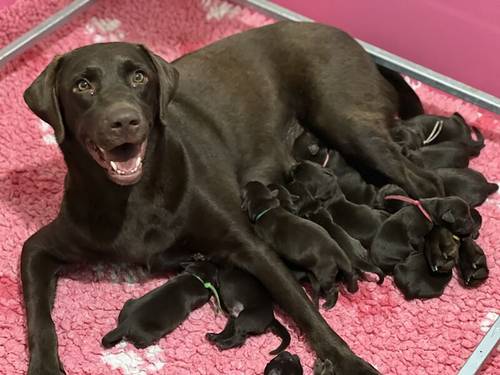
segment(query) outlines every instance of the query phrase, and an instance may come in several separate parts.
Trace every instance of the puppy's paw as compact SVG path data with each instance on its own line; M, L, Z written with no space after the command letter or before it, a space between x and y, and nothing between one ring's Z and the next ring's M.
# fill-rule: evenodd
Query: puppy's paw
M444 228L440 227L434 227L425 240L424 251L427 261L432 272L437 273L449 273L457 262L459 245L459 240L456 239L451 232Z
M336 305L338 298L338 290L336 286L332 288L327 292L325 292L325 301L322 306L326 309L328 310L332 308Z
M487 279L489 272L485 255L482 249L470 238L463 240L460 249L459 261L458 263L461 277L465 285L471 287L477 286Z
M316 375L333 375L335 374L333 364L329 359L323 360L322 360L318 358L315 363L314 367L314 371L313 374Z

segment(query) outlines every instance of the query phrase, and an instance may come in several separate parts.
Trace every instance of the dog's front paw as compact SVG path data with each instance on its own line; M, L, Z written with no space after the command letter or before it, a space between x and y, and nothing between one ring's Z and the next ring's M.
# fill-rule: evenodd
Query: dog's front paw
M313 374L316 375L334 375L335 373L334 371L332 362L328 359L324 360L322 360L318 358L315 363L314 367L314 371Z

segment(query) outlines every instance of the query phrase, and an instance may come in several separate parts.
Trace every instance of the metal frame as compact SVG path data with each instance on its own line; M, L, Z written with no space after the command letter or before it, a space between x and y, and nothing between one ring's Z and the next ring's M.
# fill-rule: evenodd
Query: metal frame
M35 44L40 39L47 34L61 26L69 20L73 16L80 12L88 6L92 4L95 0L76 0L71 3L35 27L0 50L0 69L10 60Z
M376 63L410 76L424 83L428 84L495 113L500 114L500 99L492 95L477 89L405 59L365 42L357 40L374 59ZM304 21L313 22L313 20L297 13L266 0L229 0L242 5L250 5L276 18L298 21Z

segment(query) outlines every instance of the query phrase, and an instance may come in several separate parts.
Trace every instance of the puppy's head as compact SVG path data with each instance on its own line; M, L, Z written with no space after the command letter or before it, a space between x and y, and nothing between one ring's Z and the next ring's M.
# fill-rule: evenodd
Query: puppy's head
M209 261L194 261L184 265L184 270L188 273L193 274L201 278L203 281L212 283L213 286L218 285L217 280L217 276L218 272L217 268L215 264Z
M338 197L341 193L340 188L338 185L336 177L330 170L316 163L308 161L303 161L293 167L291 173L294 180L302 183L313 196L314 198L323 202L327 202Z
M303 375L303 370L300 361L299 357L288 352L284 351L270 361L266 366L264 371L264 375Z
M294 158L298 161L309 160L318 163L322 164L327 157L328 149L321 144L318 138L308 131L304 131L296 140L293 146L292 154Z
M460 237L469 237L474 230L475 225L471 213L469 205L462 199L458 197L445 197L443 198L434 198L422 200L422 203L431 215L435 224L445 227L452 233Z
M110 180L121 185L130 185L136 183L141 178L146 149L151 130L154 123L164 122L166 107L174 94L179 75L171 65L142 46L128 43L104 43L91 45L77 49L53 60L24 93L24 99L31 110L54 128L55 136L63 151L70 149L78 160L87 160L95 168L100 168Z
M253 181L246 184L242 190L241 197L242 201L241 208L248 213L249 218L251 222L255 222L260 214L269 209L275 208L280 206L280 202L278 198L279 192L278 190L271 190L261 183L256 181Z

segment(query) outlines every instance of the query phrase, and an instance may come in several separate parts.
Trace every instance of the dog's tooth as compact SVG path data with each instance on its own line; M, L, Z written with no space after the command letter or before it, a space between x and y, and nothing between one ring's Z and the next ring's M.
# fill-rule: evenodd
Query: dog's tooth
M135 169L137 169L140 165L142 161L142 158L140 157L138 157L136 161Z
M120 173L116 164L114 161L110 161L110 164L114 171Z

